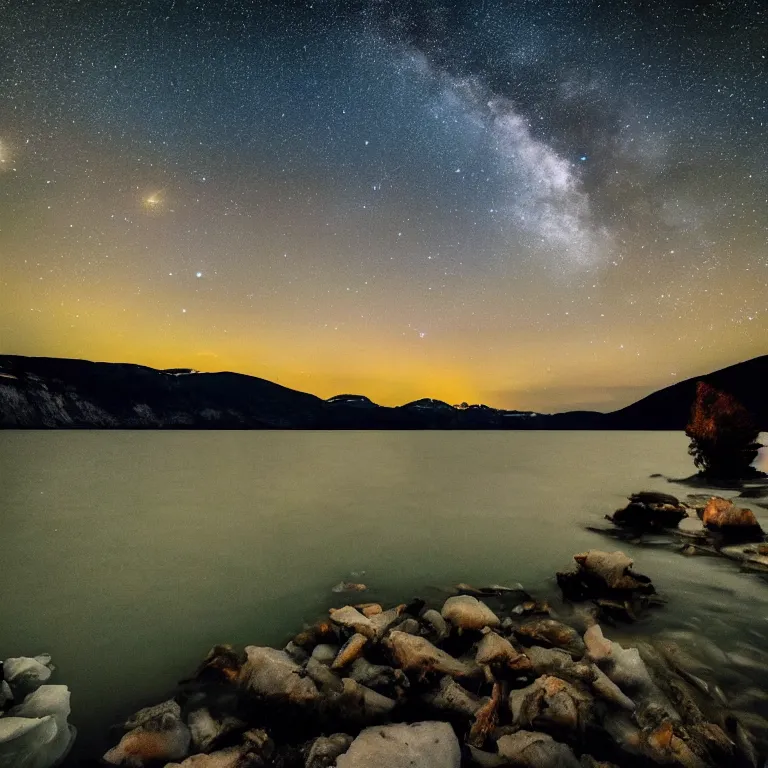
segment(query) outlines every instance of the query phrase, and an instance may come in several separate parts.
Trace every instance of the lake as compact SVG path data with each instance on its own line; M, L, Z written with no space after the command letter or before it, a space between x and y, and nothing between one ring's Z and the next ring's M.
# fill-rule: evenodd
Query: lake
M646 488L684 495L694 490L649 475L687 476L694 472L683 433L630 432L81 432L5 432L0 435L3 588L0 594L0 658L50 652L58 669L53 682L69 684L79 736L75 754L102 746L108 726L143 704L159 701L190 673L214 642L280 644L303 623L346 599L330 591L342 579L366 582L370 598L396 602L463 581L475 584L519 582L541 597L554 593L554 571L569 568L574 553L591 548L616 549L615 542L583 528L623 505L627 494ZM670 549L621 545L670 601L642 630L687 626L726 646L744 640L768 645L768 584L724 560L683 556ZM768 511L747 501L763 524L768 529Z

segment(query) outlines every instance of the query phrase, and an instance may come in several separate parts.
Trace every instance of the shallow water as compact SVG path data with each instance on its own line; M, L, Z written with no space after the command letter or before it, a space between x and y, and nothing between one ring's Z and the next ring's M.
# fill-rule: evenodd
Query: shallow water
M334 584L362 570L372 598L397 601L454 583L522 582L529 591L545 596L553 592L555 571L570 566L572 554L590 548L616 549L614 542L583 528L618 507L632 490L655 489L679 494L702 492L648 476L656 471L675 478L692 474L686 439L681 433L519 432L7 432L0 434L0 512L4 579L0 595L0 658L51 651L58 669L55 681L70 685L80 752L99 744L109 726L137 707L163 698L215 642L280 644L306 620L345 600L329 591ZM671 626L692 629L729 649L741 642L768 646L768 583L740 571L730 562L704 557L684 557L671 549L621 544L670 602L641 628L652 633ZM747 500L764 526L768 529L768 511Z

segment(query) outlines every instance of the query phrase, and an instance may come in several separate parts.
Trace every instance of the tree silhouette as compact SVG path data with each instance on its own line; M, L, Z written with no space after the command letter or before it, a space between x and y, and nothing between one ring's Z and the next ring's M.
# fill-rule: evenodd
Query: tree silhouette
M694 459L695 464L706 477L729 481L739 480L754 474L753 463L761 446L757 441L759 430L752 414L732 395L718 390L701 380L697 384L696 399L692 408L690 421L686 428L686 435L691 438L689 453Z

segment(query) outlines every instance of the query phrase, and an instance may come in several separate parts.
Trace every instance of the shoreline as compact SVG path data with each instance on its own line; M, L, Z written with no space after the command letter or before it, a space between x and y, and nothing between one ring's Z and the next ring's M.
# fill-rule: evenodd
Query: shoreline
M768 751L768 729L755 728L757 722L724 708L739 694L710 674L712 658L726 656L710 643L704 655L691 637L649 637L621 622L615 605L632 602L631 616L664 609L651 580L633 570L632 561L621 554L592 551L575 556L575 569L557 575L566 600L553 606L530 595L518 585L475 588L462 584L441 605L418 599L389 608L364 601L364 584L339 584L327 618L303 629L283 648L215 646L190 678L182 682L171 699L138 712L125 722L125 734L106 754L107 764L199 768L262 766L313 768L395 765L408 742L413 766L604 766L679 765L683 766L760 765ZM754 658L740 661L768 669L768 659L755 649ZM105 764L94 757L66 762L64 766ZM394 751L380 763L382 733ZM581 600L574 597L573 584L579 585Z

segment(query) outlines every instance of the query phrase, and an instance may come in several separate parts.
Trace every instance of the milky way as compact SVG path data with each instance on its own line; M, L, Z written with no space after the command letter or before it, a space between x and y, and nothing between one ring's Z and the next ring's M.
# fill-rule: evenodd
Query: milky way
M763 3L430 2L278 3L156 1L83 3L53 0L36 4L0 4L0 250L3 298L0 319L3 351L247 372L325 396L360 391L387 405L423 396L520 408L615 407L677 379L768 352L768 69Z

